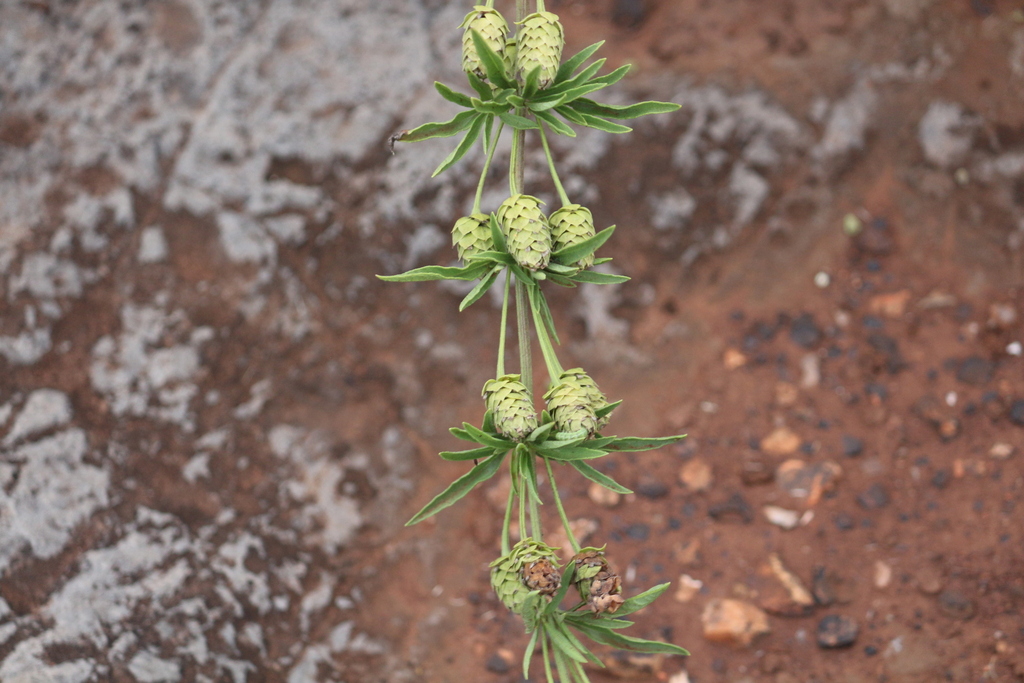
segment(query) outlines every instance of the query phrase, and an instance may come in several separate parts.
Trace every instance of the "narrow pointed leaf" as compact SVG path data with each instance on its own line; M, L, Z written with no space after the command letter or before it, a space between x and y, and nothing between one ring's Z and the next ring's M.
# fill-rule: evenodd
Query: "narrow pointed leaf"
M389 276L376 276L381 280L391 282L410 282L444 280L475 280L489 267L485 264L479 264L473 263L465 267L445 267L433 265L419 268L400 274Z
M557 611L559 606L566 596L573 583L573 579L575 572L575 562L570 560L563 571L560 587L548 605L545 609L546 614L552 614Z
M461 440L477 443L475 439L467 432L463 429L453 427L448 429L452 435Z
M572 277L575 282L580 283L605 284L618 284L628 281L630 277L590 270L585 270Z
M486 432L494 433L494 424L492 411L488 410L484 413L481 429Z
M472 30L472 39L485 70L489 81L501 88L514 88L515 84L508 79L505 73L504 63L501 57L496 54L491 48L489 44L483 39L477 31Z
M529 667L541 630L534 630L524 653L523 660L523 676L524 680L529 680Z
M528 442L532 443L543 442L554 426L553 421L540 426L531 433L527 439Z
M433 173L431 177L435 177L442 172L450 167L464 156L473 146L480 134L486 116L478 113L474 112L475 117L468 130L460 143L438 167Z
M621 400L611 403L595 411L595 414L598 419L605 417L611 413L616 408L621 405L622 401Z
M501 266L494 266L489 274L486 275L466 296L459 305L459 312L461 312L480 299L495 282L498 274L501 270Z
M626 616L634 613L654 602L657 598L669 588L670 583L666 582L655 586L642 593L632 597L624 601L615 612L616 617Z
M556 84L568 79L573 73L603 45L605 41L600 41L589 46L581 50L572 57L561 64L554 80Z
M592 663L602 667L605 665L595 656L589 650L569 629L565 624L563 620L557 620L554 625L560 633L571 643L576 650Z
M473 425L469 423L463 423L463 429L478 443L499 450L508 451L516 446L515 442L488 434Z
M524 83L523 94L524 98L528 100L534 97L538 90L538 86L540 75L541 67L538 65L531 70L527 75Z
M574 623L574 627L593 641L619 649L639 652L669 654L688 656L689 652L684 649L672 644L659 641L646 640L622 635L611 630L594 624Z
M445 451L438 454L442 459L450 461L465 461L489 457L494 454L496 449L489 446L484 446L479 448L456 452Z
M587 99L579 99L573 103L573 108L582 113L614 119L631 119L649 115L673 112L681 108L680 104L655 101L647 101L625 106L620 106L603 104Z
M627 133L633 131L630 127L608 121L600 117L581 113L585 126L606 132L618 134ZM572 107L572 103L566 106Z
M507 125L517 130L530 130L537 129L538 127L537 123L527 118L508 112L497 115Z
M469 257L472 262L480 261L500 264L510 266L514 264L515 262L512 256L506 252L500 251L488 251L484 252L480 252Z
M574 461L569 461L571 465L585 477L607 489L625 495L633 492L631 490L623 486L610 477L602 473L584 461L578 460Z
M484 101L477 98L471 98L471 107L476 111L483 114L497 115L508 111L512 108L508 102L504 103L493 101Z
M489 224L491 232L492 241L495 246L496 251L505 252L507 251L506 241L504 235L501 230L494 213L491 213Z
M548 280L560 286L572 288L576 287L576 284L568 277L556 274L550 273L548 275Z
M606 87L605 85L592 83L586 83L570 88L561 94L557 99L546 101L539 101L531 104L530 108L533 110L544 110L574 102L586 95Z
M588 82L598 82L600 79L591 79L607 61L604 57L593 62L577 75L572 78L551 87L547 89L542 97L549 97L555 95L559 95L565 92ZM604 84L599 87L605 87Z
M595 258L594 263L595 266L610 262L613 260L611 257L602 257L600 258Z
M547 626L546 631L551 640L552 644L566 656L573 660L583 663L588 662L587 658L561 630L557 623L552 623Z
M565 247L557 251L552 253L551 257L559 262L568 264L577 262L581 259L592 254L606 242L614 232L616 226L613 225L598 233L594 236L582 241L577 244Z
M517 446L516 453L520 458L522 471L525 472L525 478L530 496L537 504L543 504L539 492L537 482L536 463L536 459L531 451L523 444Z
M501 453L493 455L474 467L467 473L458 479L431 501L411 519L405 525L411 526L425 519L450 506L465 496L476 486L494 476L498 470L505 454Z
M624 437L606 445L605 448L611 451L622 452L640 452L654 450L679 441L686 437L686 435L678 435L668 437L656 438Z
M490 86L474 74L470 72L467 72L467 76L471 87L477 92L482 100L488 100L493 98L493 92Z
M483 152L486 158L487 151L490 149L494 122L495 117L492 115L485 116L485 124L483 130ZM499 128L499 135L500 133L500 126Z
M434 82L435 88L442 97L447 100L462 107L471 108L471 98L465 94L455 91L448 86L440 82Z
M585 125L585 120L581 114L568 105L563 106L559 106L554 110L567 120L578 125Z
M549 275L553 274L570 275L575 275L580 269L577 267L571 266L567 266L557 263L552 262L544 271Z
M622 66L610 73L604 76L592 79L592 82L597 83L601 83L605 85L611 85L622 79L631 68L631 65L626 65Z
M541 446L537 447L538 452L552 460L556 460L569 462L573 461L600 458L608 454L603 450L586 448L581 446L569 447L553 449Z
M547 124L551 129L555 133L569 137L576 137L575 131L567 124L557 118L548 111L533 112L537 118Z
M476 112L466 111L458 114L447 122L433 122L427 123L410 130L401 131L391 139L395 142L416 142L428 139L453 136L470 127L477 116Z

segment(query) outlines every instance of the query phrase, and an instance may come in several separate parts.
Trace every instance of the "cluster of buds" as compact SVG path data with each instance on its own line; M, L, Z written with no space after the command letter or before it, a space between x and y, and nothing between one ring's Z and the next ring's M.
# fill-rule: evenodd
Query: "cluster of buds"
M486 71L472 37L473 32L477 33L491 50L503 59L507 77L523 82L534 69L538 70L538 84L541 89L548 87L553 81L558 71L564 46L564 30L556 14L548 12L537 12L529 15L521 23L521 27L516 37L509 37L508 23L497 10L477 4L460 25L464 28L462 65L463 70L483 80L487 79Z
M538 426L537 416L533 406L530 391L522 382L520 374L509 374L486 382L482 392L487 409L492 413L495 430L500 434L516 442L524 441Z
M575 574L574 583L581 598L595 614L614 613L624 601L621 595L622 590L620 577L611 571L602 549L590 547L581 549L571 561L575 563Z
M493 250L494 247L489 223L490 219L488 215L481 213L475 213L457 220L452 231L452 242L458 253L459 258L465 262L469 258L477 254Z
M502 603L511 611L518 614L522 613L523 606L528 596L535 591L546 596L553 596L560 587L561 579L556 554L556 549L532 538L525 538L517 543L508 555L499 558L491 563L491 580L492 586Z
M595 412L607 405L607 400L592 378L580 368L574 368L562 372L557 381L544 396L545 401L555 423L557 432L577 433L585 431L587 435L592 435L606 424L607 418L598 419Z

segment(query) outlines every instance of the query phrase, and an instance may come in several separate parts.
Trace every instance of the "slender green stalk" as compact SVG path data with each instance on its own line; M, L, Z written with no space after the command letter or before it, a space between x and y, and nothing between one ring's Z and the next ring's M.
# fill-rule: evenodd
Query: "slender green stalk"
M537 0L536 4L537 6L537 12L542 12L546 11L545 7L545 3L544 0Z
M531 310L533 317L539 344L552 385L562 373L563 369L558 359L543 321L538 310L531 304Z
M555 503L565 531L575 555L580 552L580 546L572 531L571 526L561 501L559 493L556 484L552 466L549 458L543 457Z
M510 287L510 283L512 276L510 272L506 269L505 274L506 280L505 280L500 329L499 344L496 373L495 377L498 378L505 376L505 348L507 333L507 323Z
M527 505L526 500L529 496L529 492L526 489L527 485L525 480L525 476L520 472L518 485L519 529L519 536L521 540L527 537L526 514L526 509Z
M531 341L527 308L528 304L525 286L517 279L515 285L516 298L517 328L519 346L521 382L530 390L532 396L533 387Z
M550 173L561 201L563 207L572 203L569 199L560 180L549 145L545 132L545 126L543 122L538 121L540 137L549 168Z
M510 529L513 506L515 498L515 491L514 486L510 486L510 489L503 522L501 541L501 551L503 556L507 556L511 552Z
M486 159L478 183L473 206L472 213L481 213L480 208L483 190L488 172L496 150L497 143L503 131L504 126L504 122L501 122L496 133L492 137L490 149L486 151ZM493 0L490 0L489 7L493 4Z
M548 645L549 638L546 632L541 634L542 650L542 654L544 665L546 678L549 683L554 683L553 673L551 667Z
M529 502L531 525L531 536L538 541L542 541L542 534L541 523L538 504L536 498L532 493L529 492L528 498ZM533 457L532 452L529 457Z

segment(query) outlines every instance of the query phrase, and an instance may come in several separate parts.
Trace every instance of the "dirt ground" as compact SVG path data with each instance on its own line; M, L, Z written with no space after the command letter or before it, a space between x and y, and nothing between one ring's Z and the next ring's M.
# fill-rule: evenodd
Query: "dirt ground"
M446 429L481 417L480 387L492 375L499 310L488 298L459 315L457 287L381 283L374 275L452 259L447 232L476 185L474 161L433 182L426 178L447 150L434 142L384 151L391 132L450 114L428 88L434 78L457 83L458 24L466 2L231 3L184 0L164 3L24 2L0 10L0 431L0 681L521 682L522 625L490 593L487 565L498 554L504 483L498 479L426 523L405 529L403 522L465 468L435 455L458 445ZM590 671L593 681L835 683L1024 681L1024 5L1003 0L549 0L565 22L569 52L604 38L603 57L636 67L617 97L667 99L684 105L677 114L641 121L629 137L557 145L570 193L618 231L603 251L630 283L551 293L564 366L584 366L610 397L624 401L607 431L624 435L690 435L678 445L650 453L610 456L598 465L636 493L617 500L601 498L569 471L559 481L568 512L608 554L629 595L666 580L673 588L637 616L636 636L671 640L692 652L690 658L628 657L601 650L609 668ZM708 602L728 597L765 611L771 631L744 646L708 641L701 620ZM533 148L526 183L542 198L554 194ZM497 174L485 199L504 199ZM546 529L559 526L549 503Z

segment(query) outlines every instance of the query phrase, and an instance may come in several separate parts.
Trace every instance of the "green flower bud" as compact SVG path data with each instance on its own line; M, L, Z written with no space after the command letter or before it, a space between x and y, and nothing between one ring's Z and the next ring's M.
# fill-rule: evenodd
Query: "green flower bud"
M518 194L510 197L503 202L497 212L497 220L506 238L508 251L520 266L534 271L546 268L550 260L551 248L551 232L547 221L540 208L541 201L533 196Z
M526 439L538 426L538 422L529 391L520 380L521 375L513 374L490 380L483 386L483 394L487 409L491 411L496 431L500 434L514 441L520 442Z
M465 72L474 74L484 80L488 79L486 73L472 37L472 31L476 31L494 52L500 56L504 55L508 26L506 21L498 11L484 6L477 5L465 18L460 26L465 28L462 41L463 45L462 67Z
M522 613L523 605L530 593L535 591L543 595L550 596L557 592L560 585L560 576L555 548L530 538L525 538L517 543L508 555L501 557L491 563L491 584L501 602L509 609L518 614Z
M490 216L482 213L476 213L457 220L452 231L452 239L453 245L457 250L460 259L464 261L469 257L482 252L494 250L490 227Z
M564 30L557 16L549 12L537 12L527 16L521 23L521 28L518 32L516 64L516 78L525 83L526 76L540 66L539 87L543 89L551 85L558 71L564 45Z
M588 605L595 614L607 612L614 613L624 601L621 595L621 578L611 571L602 548L582 548L572 560L575 564L574 584L578 591L582 600L586 601Z
M503 57L506 75L510 80L515 80L515 65L517 50L517 40L514 36L508 38L506 42Z
M549 222L552 231L553 251L578 244L596 235L592 214L589 209L577 204L570 204L559 209L550 215ZM588 268L593 265L595 257L591 254L570 265L582 268Z
M595 413L608 405L607 397L600 390L592 378L581 368L572 368L563 372L559 379L569 376L574 377L578 386L584 390L587 396L587 400L591 408ZM602 429L609 423L609 416L597 418L596 432Z
M594 433L597 428L597 419L589 398L586 388L580 384L576 376L570 373L562 373L557 383L544 395L544 399L555 423L555 430L561 432L585 432L589 435Z

